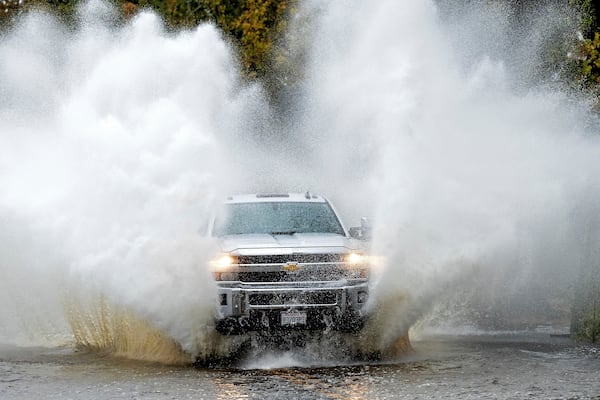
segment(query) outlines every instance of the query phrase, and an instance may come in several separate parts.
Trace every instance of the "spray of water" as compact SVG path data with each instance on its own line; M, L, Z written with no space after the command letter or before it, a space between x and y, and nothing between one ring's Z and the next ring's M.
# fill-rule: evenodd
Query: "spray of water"
M524 314L535 324L554 313L563 325L573 278L591 260L580 257L584 224L595 233L600 227L589 223L598 193L598 163L599 139L584 105L545 84L543 88L523 84L538 61L537 50L545 48L542 36L569 32L568 18L552 9L540 10L519 30L509 30L511 17L504 9L468 2L474 12L443 14L433 1L387 1L370 4L349 1L336 3L321 11L321 26L313 46L303 138L329 183L337 182L337 199L352 198L351 203L374 204L375 224L374 252L386 258L372 304L375 317L366 337L377 348L384 348L439 304L458 304L468 296L468 310L460 313L488 325L509 326L511 317ZM478 35L489 26L495 36ZM499 38L502 44L490 46Z
M256 89L240 86L231 53L214 27L208 25L174 35L165 34L156 15L144 12L124 28L111 27L111 10L105 3L89 2L80 11L81 22L75 31L68 31L49 16L41 14L30 14L1 41L0 165L2 237L2 321L2 340L21 341L25 335L17 333L24 320L34 344L50 334L69 339L68 322L75 328L75 339L84 344L102 344L81 330L88 310L94 315L92 326L115 322L110 329L118 329L118 318L106 318L107 303L114 317L132 314L177 342L186 353L196 355L210 348L213 288L204 265L215 249L198 232L220 194L227 170L217 138L224 137L253 99ZM64 317L65 304L89 304L85 309L70 310L68 321ZM97 300L101 294L106 302Z
M366 353L389 348L412 325L442 304L461 304L485 313L564 298L575 272L589 261L580 254L594 254L586 237L598 231L597 224L589 223L600 188L596 158L600 144L585 109L560 91L523 86L525 45L509 54L496 45L491 54L477 22L484 16L497 22L499 37L512 41L504 10L479 4L469 13L443 14L433 1L413 0L370 3L349 0L325 5L308 2L295 23L312 23L311 35L299 43L307 57L306 75L284 118L273 118L258 87L241 84L229 48L210 24L176 34L166 34L155 15L144 12L122 28L111 24L111 9L103 3L89 2L82 7L78 28L69 31L45 14L29 14L0 41L0 226L1 310L0 338L4 341L36 343L74 338L81 344L122 353L144 353L172 361L227 352L229 345L212 330L212 286L204 266L214 249L197 232L222 192L313 189L330 196L352 224L363 214L375 217L373 252L384 260L378 272L370 304L374 317L356 344ZM526 32L517 39L540 37Z

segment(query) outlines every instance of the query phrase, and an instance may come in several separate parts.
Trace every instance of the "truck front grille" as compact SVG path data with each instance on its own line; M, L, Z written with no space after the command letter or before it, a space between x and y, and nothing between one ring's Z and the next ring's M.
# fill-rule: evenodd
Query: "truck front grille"
M335 305L337 302L337 294L333 291L320 291L316 292L284 293L257 293L248 295L249 304L256 306L277 305L285 305L289 304L300 305L304 304L311 305L319 304L326 305Z
M329 263L342 262L344 255L342 254L299 254L271 255L263 255L241 256L238 257L238 264L282 264L290 262L305 263Z
M321 268L312 268L304 266L302 270L297 272L291 273L283 271L263 271L239 272L239 281L244 282L290 282L313 281L334 281L344 279L351 279L364 278L368 275L366 270L347 270L341 267Z

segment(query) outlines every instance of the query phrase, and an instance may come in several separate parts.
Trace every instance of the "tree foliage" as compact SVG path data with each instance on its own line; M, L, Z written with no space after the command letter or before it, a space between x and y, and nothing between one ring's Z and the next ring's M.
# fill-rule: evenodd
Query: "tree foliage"
M580 45L580 54L578 60L579 59L581 79L584 84L589 87L597 87L600 83L600 32L595 32L594 37L590 39L583 39Z
M258 78L263 79L272 93L278 91L277 87L290 78L276 75L302 73L281 44L289 15L294 12L298 0L111 0L122 10L122 16L127 19L143 9L151 9L161 15L168 29L192 28L206 21L214 22L237 50L241 68L249 79ZM509 8L517 28L519 21L524 20L543 4L568 4L578 10L580 17L578 23L582 36L579 42L575 40L567 41L564 37L548 38L554 45L539 50L543 64L540 68L545 71L549 69L563 72L563 79L568 86L588 89L600 96L600 0L462 0L467 1L489 1L502 3ZM36 7L54 11L68 23L73 23L76 6L79 0L0 0L0 28L8 26L19 12Z
M5 23L13 17L20 9L22 4L22 0L0 0L0 24Z
M588 37L593 34L594 31L598 30L597 22L598 20L598 12L600 12L600 9L597 5L598 1L590 0L569 0L570 4L577 7L580 13L580 24L581 30L586 37Z
M579 340L594 343L600 342L600 272L597 264L592 264L588 270L582 272L577 283L577 296L573 304L572 311L571 332L573 337Z
M208 0L211 4L210 13L214 22L236 42L241 49L241 60L246 70L253 76L264 76L269 68L275 41L285 31L287 13L293 4L293 0L240 0L236 7L231 7L234 2L219 0Z
M296 0L113 0L121 9L125 17L132 16L141 9L152 9L162 16L167 26L172 29L191 28L204 22L213 21L239 50L239 57L244 70L249 77L264 77L268 71L275 42L285 29L287 14ZM39 7L54 11L67 21L72 21L77 0L0 0L1 24L21 10L33 7Z
M265 76L271 60L274 43L279 35L284 31L286 24L286 16L294 0L132 0L120 1L125 15L131 15L141 8L151 8L164 17L166 24L172 28L191 28L203 22L210 21L214 22L237 47L239 51L240 60L244 69L249 77Z

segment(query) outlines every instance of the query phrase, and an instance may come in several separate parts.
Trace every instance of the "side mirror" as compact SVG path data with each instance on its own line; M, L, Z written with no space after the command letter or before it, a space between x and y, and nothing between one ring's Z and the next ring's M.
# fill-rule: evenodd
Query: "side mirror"
M367 217L361 217L361 227L353 227L349 228L349 235L353 238L360 240L370 240L372 235L372 228L370 222Z
M362 234L361 233L361 228L359 227L350 227L349 230L349 236L355 239L361 239Z

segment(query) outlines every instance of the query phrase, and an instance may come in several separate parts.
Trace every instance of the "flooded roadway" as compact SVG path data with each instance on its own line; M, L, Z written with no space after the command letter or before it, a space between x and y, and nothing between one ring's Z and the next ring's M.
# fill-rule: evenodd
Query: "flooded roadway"
M394 362L333 366L315 364L303 366L289 353L244 361L237 367L206 369L166 366L74 351L70 348L19 348L5 345L0 347L0 398L4 400L15 399L293 399L414 399L418 398L529 399L600 399L600 349L578 344L563 336L552 336L546 333L520 333L507 335L452 336L430 337L413 342L414 353Z

